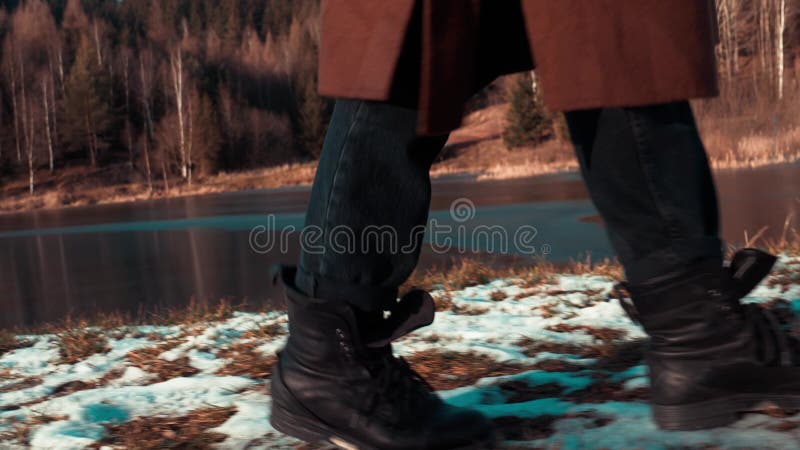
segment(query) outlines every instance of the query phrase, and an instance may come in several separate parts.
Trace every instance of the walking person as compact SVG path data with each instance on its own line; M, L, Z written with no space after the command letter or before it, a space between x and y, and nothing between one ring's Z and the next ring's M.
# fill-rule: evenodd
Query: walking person
M495 438L489 421L477 412L445 404L403 360L392 356L391 342L433 321L434 303L424 291L413 291L397 302L398 289L417 264L423 236L416 231L427 222L431 191L429 168L447 140L448 132L459 126L465 100L498 75L536 68L548 108L564 112L586 186L606 225L609 238L625 270L632 302L624 307L652 338L646 354L650 372L654 418L663 429L680 430L714 427L735 421L738 413L767 399L790 408L800 408L800 373L791 341L764 309L745 307L738 302L770 271L775 258L754 250L741 251L728 265L724 264L714 183L688 100L716 95L714 4L703 0L506 0L323 0L319 82L321 94L337 98L311 195L305 226L320 230L321 252L304 251L297 267L284 267L280 275L286 289L290 336L272 376L272 424L277 430L306 441L327 441L347 449L438 449L491 447ZM327 238L344 226L356 236L374 226L391 226L406 252L373 248L341 253Z

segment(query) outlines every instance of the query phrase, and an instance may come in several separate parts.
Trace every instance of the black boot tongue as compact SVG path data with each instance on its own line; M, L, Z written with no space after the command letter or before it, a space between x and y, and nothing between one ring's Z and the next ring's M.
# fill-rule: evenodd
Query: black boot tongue
M732 294L731 297L738 299L746 296L769 274L777 259L774 255L755 249L742 249L735 254L732 259L729 267L730 279L729 293Z
M359 318L359 326L362 339L368 348L381 348L402 337L418 329L429 325L433 323L435 312L435 304L430 294L421 290L414 290L404 296L387 310L368 313Z

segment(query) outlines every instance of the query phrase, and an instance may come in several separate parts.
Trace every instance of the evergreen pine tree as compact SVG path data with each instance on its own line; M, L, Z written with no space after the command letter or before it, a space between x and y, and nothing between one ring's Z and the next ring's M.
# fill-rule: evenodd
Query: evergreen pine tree
M538 92L534 91L534 84L531 75L527 73L515 76L507 93L509 107L506 117L506 127L503 133L503 140L507 147L512 148L538 143L546 135L551 126L551 121L545 109Z
M97 65L92 44L86 36L82 36L73 65L66 80L63 123L62 130L64 140L72 151L87 151L92 165L96 167L98 155L109 146L114 119L107 95L109 83L107 72Z
M294 36L290 36L289 40L294 42L289 45L294 61L293 88L297 104L297 114L293 121L297 138L296 142L300 154L318 158L320 154L326 133L330 110L328 101L319 96L317 92L318 83L316 76L316 59L318 52L318 45L305 30L301 30L299 22L294 22L291 28L295 29Z
M303 152L315 159L320 156L326 133L328 120L327 105L324 99L319 96L317 92L317 84L312 75L304 84L301 94L299 109L298 138L299 144Z

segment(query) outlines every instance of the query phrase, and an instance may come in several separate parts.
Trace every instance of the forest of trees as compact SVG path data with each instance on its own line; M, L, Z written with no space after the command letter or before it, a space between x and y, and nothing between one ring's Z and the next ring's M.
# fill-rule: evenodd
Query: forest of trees
M218 171L232 171L296 160L306 160L318 157L331 105L316 95L316 64L319 33L319 0L8 0L0 2L0 178L28 176L31 193L36 189L36 173L43 170L54 172L68 166L100 167L125 165L141 180L149 184L191 183L193 178Z
M319 34L319 0L0 0L0 181L25 177L32 194L43 171L57 174L67 168L124 168L127 179L169 190L170 183L189 183L204 175L314 159L318 157L332 103L316 95L316 65ZM800 40L799 0L716 0L721 41L717 51L725 94L716 108L726 114L739 114L756 104L772 107L795 99L797 48ZM511 147L536 142L546 119L540 101L528 108L533 95L532 79L519 79L510 85L507 142Z
M797 81L800 59L800 2L796 0L716 0L719 41L717 52L722 87L735 89L735 93L725 93L730 101L741 102L742 95L746 95L750 101L756 97L761 97L761 103L775 104L783 100L788 91L797 89L790 84Z
M716 16L719 32L719 41L716 51L722 95L717 99L697 103L695 109L701 119L715 123L715 128L722 126L722 122L733 122L728 129L720 130L734 138L741 133L774 132L775 123L780 122L788 129L800 125L800 0L716 0ZM533 88L536 84L534 74L520 74L508 79L506 100L509 104L506 129L503 135L505 143L510 148L533 145L550 136L565 136L565 131L547 129L564 127L562 118L548 112Z

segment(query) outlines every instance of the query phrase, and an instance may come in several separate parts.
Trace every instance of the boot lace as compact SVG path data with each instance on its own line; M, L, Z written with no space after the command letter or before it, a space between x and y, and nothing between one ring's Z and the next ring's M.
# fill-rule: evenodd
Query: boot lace
M789 367L796 366L800 361L800 340L791 333L792 323L792 313L784 314L779 314L779 312L757 304L742 304L738 302L730 302L726 308L729 312L744 321L746 328L751 331L756 341L755 346L758 353L758 359L767 365Z

